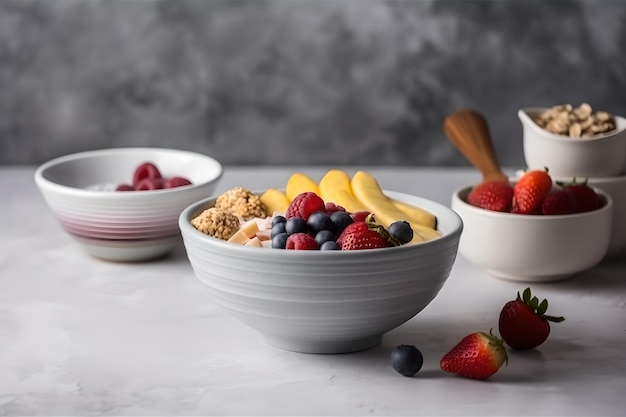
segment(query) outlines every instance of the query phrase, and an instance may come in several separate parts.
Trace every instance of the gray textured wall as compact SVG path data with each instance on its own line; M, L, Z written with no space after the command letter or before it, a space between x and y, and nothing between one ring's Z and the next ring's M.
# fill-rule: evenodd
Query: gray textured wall
M462 156L448 143L440 127L446 114L461 107L475 107L489 118L500 161L507 166L523 166L521 128L515 112L519 107L588 102L595 108L626 115L626 5L621 1L511 1L255 0L0 0L0 164L39 163L56 156L87 149L118 146L166 146L199 151L213 155L225 164L334 165L467 165Z

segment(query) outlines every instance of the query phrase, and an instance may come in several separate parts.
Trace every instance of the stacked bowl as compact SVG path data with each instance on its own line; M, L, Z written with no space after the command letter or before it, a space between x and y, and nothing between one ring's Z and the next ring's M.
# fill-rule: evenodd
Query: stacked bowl
M610 195L613 201L613 211L610 241L607 256L626 255L626 177L626 118L602 112L595 112L585 103L576 108L568 105L561 105L548 108L523 108L517 112L523 128L523 148L525 160L528 169L541 169L548 167L551 176L558 182L584 181ZM594 134L580 134L576 125L577 119L585 119L595 123L597 133L592 132L593 125L588 130ZM567 116L571 122L569 126L564 122ZM603 127L601 121L608 121L607 125Z
M211 157L197 153L180 150L160 148L116 148L89 151L63 156L49 161L39 166L35 173L35 181L48 205L64 230L80 244L88 254L101 259L126 262L151 260L167 254L182 242L178 225L178 217L182 210L190 204L213 193L222 174L222 165ZM183 177L191 181L190 185L146 191L116 191L116 186L130 182L137 167L147 162L155 164L160 170L164 178Z

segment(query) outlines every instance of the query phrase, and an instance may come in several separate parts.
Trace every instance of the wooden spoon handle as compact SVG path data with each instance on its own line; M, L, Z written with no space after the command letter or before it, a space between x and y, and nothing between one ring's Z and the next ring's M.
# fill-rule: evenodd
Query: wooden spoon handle
M473 110L467 109L455 112L449 115L444 122L444 130L449 139L466 158L482 173L484 181L499 180L508 181L508 177L503 172L499 164L495 153L486 119L481 114Z

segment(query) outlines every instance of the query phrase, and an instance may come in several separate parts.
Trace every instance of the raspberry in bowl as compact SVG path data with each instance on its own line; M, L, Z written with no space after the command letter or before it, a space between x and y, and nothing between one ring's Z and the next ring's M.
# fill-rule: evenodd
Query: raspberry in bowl
M114 261L146 261L166 255L181 243L177 220L181 211L190 204L213 193L222 174L222 164L209 156L182 150L159 148L114 148L81 152L56 158L39 166L35 173L35 181L46 202L65 231L79 243L87 253L98 258Z
M507 186L487 187L482 184L462 187L453 194L451 206L463 219L464 230L459 247L460 254L474 264L486 270L490 275L507 280L530 282L549 282L567 279L600 263L607 254L611 237L613 200L607 192L590 186L580 187L574 183L557 185L545 170L531 170L508 184L510 191L504 191ZM486 193L482 197L474 194Z
M188 258L198 279L207 286L211 295L226 311L259 333L269 344L288 350L309 353L344 353L368 349L380 343L383 335L415 316L435 298L448 278L456 257L459 240L463 226L460 217L446 206L415 196L389 191L384 192L399 202L421 207L437 216L438 235L434 238L420 243L407 243L399 246L353 250L318 250L310 238L304 238L297 229L291 236L297 236L291 248L280 249L255 245L236 244L231 241L210 236L197 229L192 223L200 214L213 209L218 197L201 200L187 207L180 215L179 223ZM294 215L312 216L307 209L293 210ZM326 204L326 214L329 210L335 204ZM323 210L320 204L316 210ZM261 195L264 191L254 192ZM316 203L309 201L305 205Z

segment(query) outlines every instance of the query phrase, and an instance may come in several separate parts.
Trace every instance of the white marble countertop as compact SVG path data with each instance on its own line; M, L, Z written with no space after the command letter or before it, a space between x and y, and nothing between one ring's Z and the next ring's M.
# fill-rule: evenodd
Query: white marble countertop
M384 336L382 345L363 352L341 355L309 355L280 350L265 344L255 332L225 314L211 299L206 288L195 278L182 247L169 257L151 263L119 264L91 258L59 227L33 182L34 167L0 167L0 415L427 415L622 415L626 414L626 259L611 259L565 282L530 285L537 296L550 299L550 313L567 316L565 322L554 325L551 337L538 350L510 353L509 364L487 381L468 380L440 371L438 364L440 357L468 332L497 329L497 316L504 303L526 285L495 279L458 257L449 279L437 298L418 316ZM480 178L472 169L446 169L371 168L385 189L414 193L448 205L453 190ZM257 189L284 184L295 168L226 168L218 193L238 184ZM402 377L391 368L389 358L392 347L403 343L416 345L426 357L423 369L413 378ZM297 169L315 177L327 171L321 168Z

